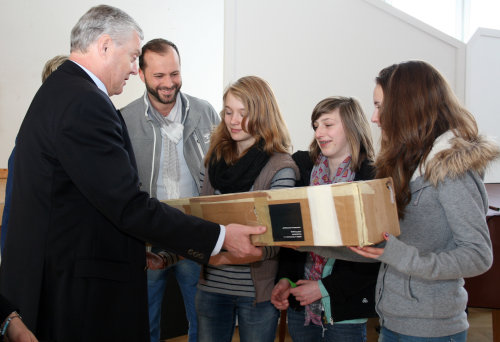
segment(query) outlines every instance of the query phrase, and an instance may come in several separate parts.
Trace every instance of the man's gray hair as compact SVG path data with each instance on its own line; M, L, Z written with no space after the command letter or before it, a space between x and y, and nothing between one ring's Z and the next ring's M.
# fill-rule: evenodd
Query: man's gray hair
M102 34L108 34L115 43L120 45L126 42L135 30L142 41L144 38L143 31L132 17L118 8L106 5L99 5L92 8L82 16L73 28L71 32L71 52L75 51L86 52L88 47L98 39Z

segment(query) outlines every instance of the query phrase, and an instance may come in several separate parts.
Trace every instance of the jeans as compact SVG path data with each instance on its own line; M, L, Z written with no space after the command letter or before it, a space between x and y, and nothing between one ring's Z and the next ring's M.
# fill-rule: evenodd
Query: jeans
M383 327L382 326L380 333L379 342L465 342L467 339L467 330L461 332L453 335L440 337L418 337L405 335L397 333Z
M196 296L196 307L198 315L198 322L199 342L231 342L234 333L236 318L238 322L239 332L241 342L272 342L275 340L277 323L279 316L279 311L268 301L258 303L254 303L255 299L251 297L235 296L208 292L203 290L199 290Z
M197 342L197 318L194 299L197 291L197 285L200 274L201 266L195 262L190 260L184 259L169 267L163 270L148 270L148 293L149 315L151 342L158 342L160 339L160 334L161 308L163 297L167 283L167 270L173 269L183 297L186 314L189 325L189 342Z
M315 325L311 323L307 326L304 326L305 318L305 311L297 311L290 308L287 310L288 324L288 329L292 339L295 342L328 342L334 341L337 342L366 342L367 338L366 329L366 323L361 323L351 324L347 323L325 324L323 327Z

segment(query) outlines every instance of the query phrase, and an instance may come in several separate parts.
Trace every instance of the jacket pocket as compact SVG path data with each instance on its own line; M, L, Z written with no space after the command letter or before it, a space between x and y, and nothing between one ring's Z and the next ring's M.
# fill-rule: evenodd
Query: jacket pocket
M415 189L412 189L411 194L411 200L410 205L418 206L421 198L424 193L425 189L430 186L432 186L430 184L426 184L426 185L419 187Z
M386 273L383 293L378 306L385 315L389 315L403 317L413 317L426 319L437 318L445 318L452 317L462 312L465 308L467 297L466 293L461 284L460 280L447 280L441 281L421 279L400 273L396 271L392 271L389 278Z
M128 262L122 262L91 258L87 259L80 259L76 261L74 276L77 278L97 278L122 282L126 282L130 281L131 267Z
M211 131L211 127L197 127L194 131L194 135L196 143L196 147L202 158L203 158L208 150L210 142Z
M417 313L415 311L419 306L419 302L412 290L411 284L412 280L410 276L396 271L393 269L389 268L385 274L383 286L383 293L379 300L379 307L384 313L384 314L408 316L413 316Z

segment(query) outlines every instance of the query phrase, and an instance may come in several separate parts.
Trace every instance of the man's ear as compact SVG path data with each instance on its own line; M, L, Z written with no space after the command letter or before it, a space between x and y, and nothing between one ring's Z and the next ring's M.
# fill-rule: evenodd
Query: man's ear
M99 55L104 57L108 55L109 55L109 50L113 45L114 43L111 37L107 34L103 34L98 38L97 43L98 53Z
M142 69L139 68L139 75L142 81L145 83L145 77L143 72Z

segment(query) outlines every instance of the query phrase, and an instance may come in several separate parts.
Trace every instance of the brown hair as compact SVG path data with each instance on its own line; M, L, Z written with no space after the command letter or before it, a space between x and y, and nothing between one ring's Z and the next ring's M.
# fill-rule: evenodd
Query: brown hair
M244 105L246 114L241 124L244 131L248 120L248 133L254 137L256 144L261 144L264 151L270 155L275 152L279 152L284 153L289 151L290 145L290 141L289 134L274 95L268 83L264 80L256 76L247 76L241 78L227 88L224 93L223 98L224 102L229 93L238 98ZM222 157L228 165L234 164L241 156L238 155L236 142L232 140L224 120L225 110L223 109L220 113L222 120L212 134L210 146L205 159L205 165L207 166L213 155L215 161L219 161Z
M397 66L397 64L393 64L393 65L387 67L381 70L378 75L375 79L376 84L380 85L382 89L382 93L386 91L389 80L393 72Z
M426 159L432 149L435 139L450 129L456 136L460 136L469 141L476 140L478 133L477 125L472 115L461 105L444 78L437 70L427 63L420 61L411 61L398 64L389 80L380 115L380 124L383 132L380 152L376 161L377 178L392 177L394 181L399 217L404 218L404 210L411 198L411 193L409 184L413 174L422 161Z
M180 65L180 55L177 46L172 42L168 40L161 38L157 38L147 42L142 48L142 51L139 57L139 68L144 71L146 64L144 58L146 52L150 51L159 54L165 54L171 49L175 50L177 54L179 61Z
M363 111L359 102L355 99L351 97L330 97L323 100L318 103L313 110L311 117L311 126L316 130L314 124L323 114L330 113L336 109L339 109L339 113L343 127L352 155L352 169L355 173L360 169L362 162L366 159L373 161L374 156L374 152L372 144L371 132L368 121ZM312 160L316 163L321 150L316 140L317 139L313 139L310 145L310 155Z

